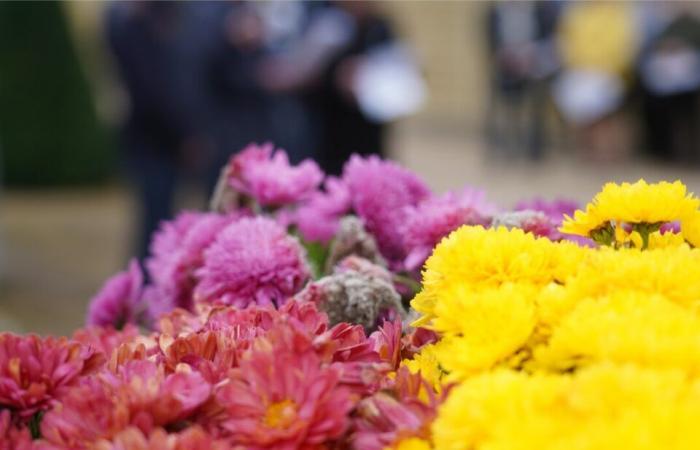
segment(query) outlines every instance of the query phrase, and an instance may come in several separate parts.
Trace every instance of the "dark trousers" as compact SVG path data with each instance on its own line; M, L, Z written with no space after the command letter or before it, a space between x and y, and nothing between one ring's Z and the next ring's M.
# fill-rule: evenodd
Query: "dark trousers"
M132 139L126 163L128 177L135 188L138 204L138 224L136 238L136 253L141 261L148 255L148 250L153 232L156 231L161 221L171 219L173 212L178 173L177 165L174 156L162 152L158 152L141 144L136 149Z

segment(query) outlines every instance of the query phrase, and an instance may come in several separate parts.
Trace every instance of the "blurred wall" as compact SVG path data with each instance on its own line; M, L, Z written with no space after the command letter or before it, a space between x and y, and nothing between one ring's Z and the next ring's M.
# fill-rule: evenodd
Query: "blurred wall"
M391 18L395 20L399 33L413 45L423 65L429 88L429 100L424 110L417 118L433 122L442 122L447 125L464 124L475 126L481 120L488 90L484 89L487 74L484 67L484 23L487 3L467 1L413 1L411 2L386 2L382 5Z

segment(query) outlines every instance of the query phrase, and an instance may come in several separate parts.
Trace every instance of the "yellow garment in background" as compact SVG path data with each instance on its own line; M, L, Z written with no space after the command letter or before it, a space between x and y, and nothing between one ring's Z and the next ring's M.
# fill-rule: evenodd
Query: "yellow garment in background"
M632 8L629 4L622 2L577 2L566 9L559 29L559 45L565 69L603 71L610 74L622 76L626 74L632 63L636 53L637 43L637 31L635 26Z

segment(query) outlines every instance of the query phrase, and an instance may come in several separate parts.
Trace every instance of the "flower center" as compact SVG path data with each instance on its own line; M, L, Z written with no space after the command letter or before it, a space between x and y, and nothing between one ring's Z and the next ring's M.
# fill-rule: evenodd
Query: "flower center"
M263 421L266 426L273 428L287 428L296 418L296 404L291 400L287 399L282 401L273 403L269 405L265 414Z

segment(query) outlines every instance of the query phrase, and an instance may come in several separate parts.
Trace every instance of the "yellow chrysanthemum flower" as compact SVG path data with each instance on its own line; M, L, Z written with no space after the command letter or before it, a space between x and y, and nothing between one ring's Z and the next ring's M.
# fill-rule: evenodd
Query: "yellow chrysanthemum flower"
M575 210L573 218L567 215L564 215L564 220L559 230L564 233L588 237L590 236L592 231L604 225L607 221L597 215L597 211L589 204L586 208L585 212L580 210Z
M548 344L537 351L535 358L538 366L554 370L568 371L576 367L602 362L631 363L652 368L681 368L692 373L700 374L700 318L682 307L657 294L646 294L638 292L620 291L606 297L597 299L591 298L581 301L575 308L554 330Z
M700 448L700 428L696 425L700 419L700 391L697 380L689 379L682 371L672 370L642 369L632 366L598 365L569 376L502 371L487 373L470 379L453 389L448 399L439 409L439 414L432 426L434 445L438 450L561 450L574 448L579 450L660 449L687 449Z
M688 193L685 185L679 181L671 183L665 181L649 184L645 180L641 179L635 183L623 183L619 185L614 183L607 183L599 194L594 197L593 202L595 210L600 217L618 222L633 223L653 223L666 222L683 219L697 210L700 205L700 200Z
M475 292L463 287L456 287L449 290L447 295L437 303L435 311L436 317L433 322L435 328L443 333L443 337L435 346L435 353L440 366L450 374L450 379L460 379L479 371L488 369L512 355L527 342L536 324L535 296L536 290L531 286L522 287L511 283L502 287Z
M479 289L483 287L496 287L508 282L520 282L543 285L553 280L560 273L559 256L555 249L555 244L546 238L538 238L519 229L508 230L504 226L497 229L485 229L480 226L463 226L446 237L436 248L427 261L423 273L423 289L411 303L411 307L424 315L414 324L423 326L433 318L437 299L437 294L452 285L466 285L473 289Z
M431 446L429 442L423 439L412 437L403 439L396 444L392 447L388 447L383 450L431 450Z
M415 374L420 372L422 378L432 385L434 390L438 393L442 392L442 385L441 381L444 374L440 367L434 345L430 344L421 348L419 353L415 355L410 360L404 359L401 364L407 367L411 373Z
M580 299L591 297L605 296L620 290L632 290L652 294L660 294L679 304L689 306L697 305L700 299L700 253L685 246L674 248L664 248L642 252L637 249L621 249L616 251L605 247L592 251L579 268L578 272L566 285L568 294Z
M656 224L684 219L695 213L700 205L700 200L688 193L685 185L678 181L672 183L664 182L648 184L642 179L634 183L607 183L586 208L586 212L576 211L573 218L567 217L561 228L562 232L590 237L594 230L610 222L633 224Z
M696 212L691 215L681 222L681 233L684 239L694 247L700 247L700 212Z

